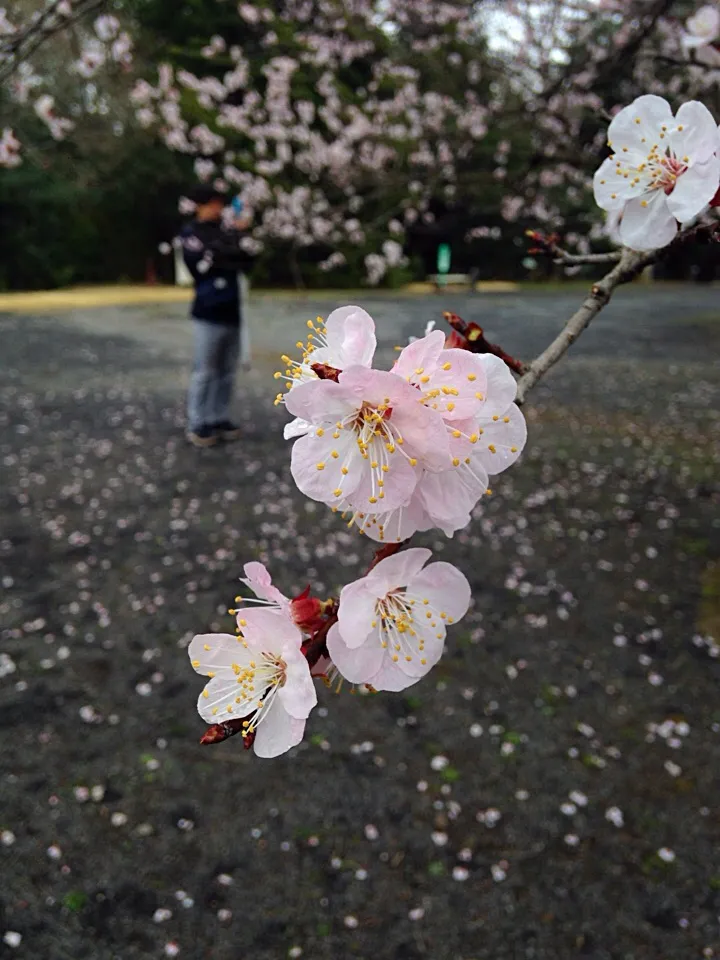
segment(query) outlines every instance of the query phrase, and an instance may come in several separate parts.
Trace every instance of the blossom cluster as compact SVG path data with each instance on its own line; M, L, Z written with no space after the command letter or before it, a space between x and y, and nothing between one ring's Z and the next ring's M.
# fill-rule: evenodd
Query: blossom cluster
M438 528L449 536L468 525L477 501L487 492L488 476L506 470L520 455L526 440L525 420L515 402L516 381L500 358L446 345L444 333L434 329L404 348L389 371L373 368L377 343L374 322L363 308L350 306L335 310L325 321L309 321L310 333L298 361L283 355L285 369L276 374L287 386L276 398L294 417L283 432L292 441L291 472L299 491L339 512L362 533L381 544L365 577L344 586L338 598L318 599L306 591L291 600L279 592L261 563L247 563L243 580L256 598L236 598L237 635L215 634L196 636L188 649L194 668L211 679L198 701L198 712L211 725L208 743L238 732L260 757L277 756L302 740L306 719L318 700L312 677L321 677L332 685L337 678L370 691L401 691L422 679L442 657L448 627L463 618L470 604L470 587L463 573L447 562L430 562L431 550L414 547L401 549L415 532Z

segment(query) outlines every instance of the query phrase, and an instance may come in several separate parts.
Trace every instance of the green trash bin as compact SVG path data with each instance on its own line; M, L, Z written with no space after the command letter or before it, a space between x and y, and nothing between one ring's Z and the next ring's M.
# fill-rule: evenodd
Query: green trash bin
M437 263L438 285L442 284L444 281L444 276L449 273L451 262L451 249L449 245L444 243L439 245L437 253Z

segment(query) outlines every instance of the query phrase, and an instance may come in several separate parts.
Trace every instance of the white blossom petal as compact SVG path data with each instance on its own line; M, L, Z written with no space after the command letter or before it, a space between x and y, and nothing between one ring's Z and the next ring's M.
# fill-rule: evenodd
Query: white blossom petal
M620 226L620 236L623 244L631 249L639 251L657 249L668 245L677 234L677 221L669 211L666 195L659 189L643 200L637 199L630 201L626 206Z
M667 205L670 212L675 219L682 222L689 221L701 213L714 196L720 185L720 155L712 155L710 159L705 163L693 165L678 178L675 188L667 198Z

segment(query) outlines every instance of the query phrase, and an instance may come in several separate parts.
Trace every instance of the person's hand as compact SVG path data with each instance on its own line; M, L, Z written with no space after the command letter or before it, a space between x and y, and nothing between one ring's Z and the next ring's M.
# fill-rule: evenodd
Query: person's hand
M252 211L243 211L233 222L233 227L237 230L246 230L251 226L253 219Z

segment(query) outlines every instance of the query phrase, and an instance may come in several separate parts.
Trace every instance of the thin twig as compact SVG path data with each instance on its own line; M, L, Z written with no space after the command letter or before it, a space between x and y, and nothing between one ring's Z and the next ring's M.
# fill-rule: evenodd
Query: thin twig
M557 233L546 235L536 230L528 230L524 233L539 247L530 249L529 253L538 253L547 254L553 257L555 263L567 265L581 265L615 263L620 261L622 254L618 251L594 254L572 254L559 245Z
M0 84L9 78L17 69L22 62L26 60L49 39L58 33L63 32L92 13L98 12L108 5L109 0L81 0L70 15L49 23L61 0L56 0L37 20L18 35L13 35L11 41L4 48L0 45L0 51L7 60L0 70Z
M622 251L620 260L610 272L592 286L589 294L581 306L567 322L560 333L544 351L532 361L518 383L517 403L522 404L530 391L552 366L556 364L597 315L609 302L616 288L633 280L648 266L660 261L690 240L705 235L711 242L720 239L720 223L698 225L680 233L673 243L663 249L640 253L626 249Z
M554 260L555 264L572 265L583 265L618 263L621 258L621 252L614 252L591 254L583 254L575 255L563 250L558 249L558 255Z

